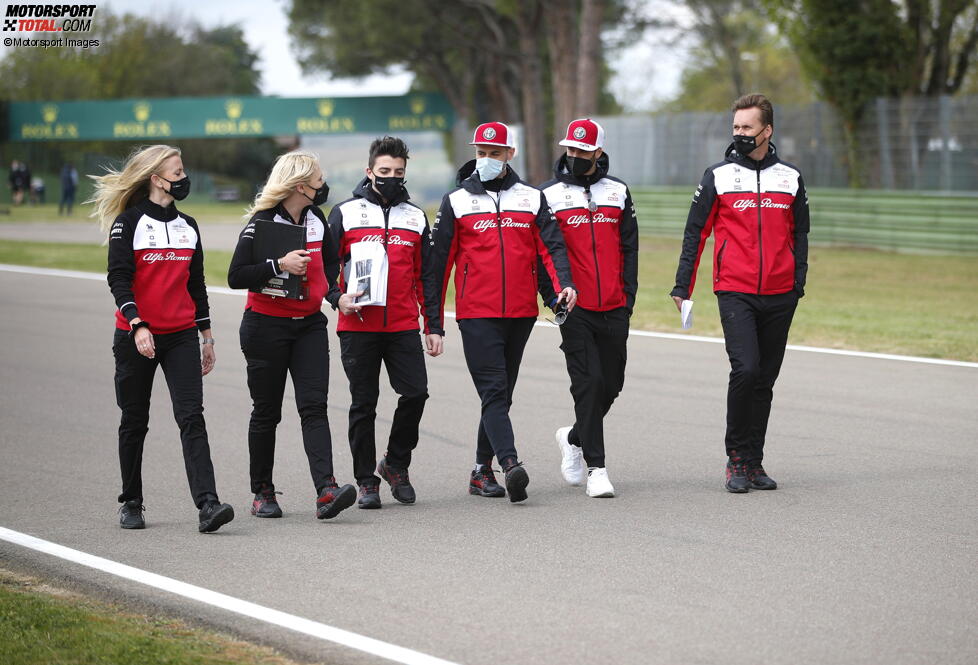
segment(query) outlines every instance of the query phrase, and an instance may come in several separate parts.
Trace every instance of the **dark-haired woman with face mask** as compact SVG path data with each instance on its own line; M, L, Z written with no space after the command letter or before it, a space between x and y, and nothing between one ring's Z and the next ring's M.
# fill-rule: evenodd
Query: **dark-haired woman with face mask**
M233 507L218 500L202 406L202 376L212 371L215 360L199 230L194 219L178 211L173 201L182 201L191 191L178 148L158 144L139 150L128 158L122 170L95 177L94 213L108 237L108 282L117 305L114 342L116 398L122 413L119 435L119 451L122 480L120 527L128 529L144 529L141 469L143 446L148 426L151 389L157 366L162 366L172 400L174 415L180 430L186 470L193 498L199 510L199 532L212 532L233 519ZM202 352L197 343L198 329L202 337Z
M298 275L304 277L302 300L250 291L240 329L240 343L247 362L248 384L253 403L248 436L250 459L251 491L255 494L251 511L257 517L282 517L272 477L277 426L280 421L286 377L291 375L302 431L303 442L317 494L316 514L319 519L330 519L355 502L357 493L353 485L338 486L334 477L327 407L329 357L326 318L321 309L324 296L335 286L339 268L337 252L328 239L325 217L319 207L327 200L328 188L317 157L310 152L296 151L280 156L247 215L251 218L242 231L229 268L228 283L233 288L260 289L274 276ZM306 249L294 250L280 257L257 257L254 250L256 227L258 221L304 226L306 235Z

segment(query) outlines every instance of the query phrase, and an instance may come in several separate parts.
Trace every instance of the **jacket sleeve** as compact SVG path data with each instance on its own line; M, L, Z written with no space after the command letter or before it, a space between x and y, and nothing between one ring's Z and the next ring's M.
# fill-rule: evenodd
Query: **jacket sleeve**
M425 217L421 237L415 252L415 291L423 322L423 334L431 334L430 321L431 317L426 304L425 294L427 287L425 280L429 278L425 270L425 265L430 261L431 251L431 236L426 214Z
M681 254L676 276L676 283L670 295L687 299L691 297L694 289L697 269L706 241L712 232L717 213L718 199L712 169L707 169L693 197L685 228Z
M336 275L334 282L330 283L329 289L325 297L326 300L335 311L338 307L338 302L344 291L341 275L343 265L345 261L343 244L343 236L344 232L342 214L339 205L332 208L328 217L326 235L330 245L335 248L337 259Z
M555 292L561 291L565 288L575 288L572 278L569 261L563 236L558 223L548 204L547 200L544 194L540 191L540 206L536 219L536 240L539 262L549 277ZM546 301L546 296L541 290L541 294ZM538 290L540 285L538 276Z
M799 177L799 187L793 205L794 233L794 247L795 265L794 290L800 298L804 296L808 267L808 234L810 230L810 218L807 192L801 177Z
M255 229L255 222L254 217L244 228L241 232L229 266L228 275L228 284L231 289L257 289L263 286L269 279L277 274L274 261L267 260L254 264L253 245Z
M187 221L197 234L197 243L190 264L190 271L187 288L196 306L195 321L200 332L211 329L208 298L206 288L204 269L204 256L199 226L193 218L187 217Z
M538 291L545 306L549 308L553 307L557 297L553 282L541 257L537 256L537 275Z
M138 308L132 288L136 267L133 246L134 229L130 220L123 213L114 222L110 230L108 245L107 280L110 289L114 297L116 305L128 322L139 317Z
M326 231L322 246L322 254L323 264L327 285L327 291L325 299L335 311L338 306L338 300L342 294L339 284L339 276L341 264L340 259L343 226L342 221L342 216L336 205L330 212L329 219L321 217ZM320 216L323 215L317 206L312 209ZM331 223L338 215L340 223L336 224ZM339 236L334 236L337 227L339 231Z
M623 264L622 265L622 274L626 299L626 310L630 315L633 311L637 293L638 283L638 268L639 234L637 218L635 213L634 204L630 191L626 189L626 199L620 229L620 238Z
M444 310L447 288L454 262L458 240L455 231L456 220L449 195L447 193L443 198L432 229L427 261L423 266L423 282L425 306L429 333L444 336Z

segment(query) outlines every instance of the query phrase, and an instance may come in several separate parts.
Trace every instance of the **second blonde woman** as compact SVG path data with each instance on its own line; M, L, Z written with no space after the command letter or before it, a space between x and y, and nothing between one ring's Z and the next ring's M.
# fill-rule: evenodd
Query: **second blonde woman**
M248 435L250 459L251 490L255 495L251 511L256 517L282 517L272 477L277 426L280 421L286 377L291 375L306 455L317 494L316 517L329 520L354 503L357 493L352 485L339 486L334 477L327 405L329 357L326 318L320 309L325 295L335 284L339 266L336 249L328 240L325 217L319 207L327 201L328 188L316 155L297 150L280 156L248 214L252 216L240 235L228 272L228 284L233 288L260 289L270 278L289 274L305 276L305 295L301 300L250 291L240 329L240 343L247 362L248 384L253 403ZM293 250L282 256L256 256L254 235L258 221L305 226L306 249Z

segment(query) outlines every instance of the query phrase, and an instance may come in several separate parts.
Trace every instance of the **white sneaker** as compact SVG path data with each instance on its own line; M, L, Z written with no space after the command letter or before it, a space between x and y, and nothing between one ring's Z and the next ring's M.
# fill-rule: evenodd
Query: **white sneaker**
M602 467L590 467L588 476L586 492L589 497L614 497L614 488L609 479L606 468Z
M570 444L568 438L571 427L561 427L554 433L562 454L561 469L562 475L567 483L574 486L579 486L584 484L587 478L587 468L583 459L583 452L581 448Z

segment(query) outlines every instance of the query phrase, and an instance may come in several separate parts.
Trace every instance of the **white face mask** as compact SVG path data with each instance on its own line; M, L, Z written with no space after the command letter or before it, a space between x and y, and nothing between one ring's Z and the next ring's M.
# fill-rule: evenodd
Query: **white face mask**
M485 182L493 180L501 174L506 162L487 157L476 158L476 164L475 169L478 173L481 181Z

